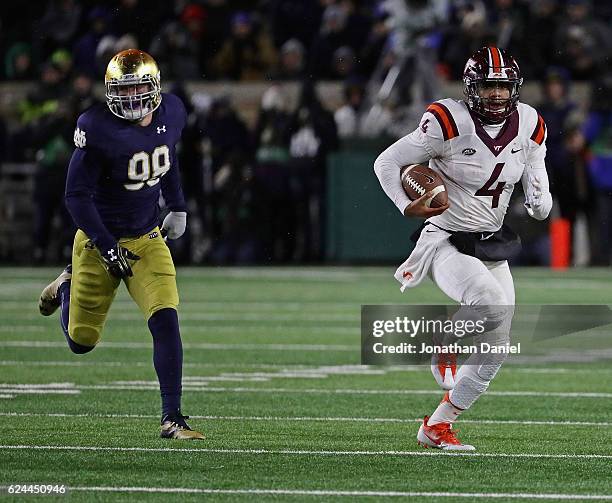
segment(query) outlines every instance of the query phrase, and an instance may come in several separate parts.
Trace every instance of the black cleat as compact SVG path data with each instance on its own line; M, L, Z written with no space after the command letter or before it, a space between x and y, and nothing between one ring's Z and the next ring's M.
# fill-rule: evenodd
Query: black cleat
M190 428L186 421L190 417L183 415L179 412L172 414L164 415L161 421L161 430L160 437L164 438L186 440L195 440L197 439L202 440L205 438L203 434Z

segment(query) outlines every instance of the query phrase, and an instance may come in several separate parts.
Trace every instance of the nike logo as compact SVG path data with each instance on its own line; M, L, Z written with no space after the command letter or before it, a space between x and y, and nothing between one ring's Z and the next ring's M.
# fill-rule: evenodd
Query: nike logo
M421 175L427 178L429 184L430 183L434 183L434 178L424 173L419 172L415 172L413 173Z
M493 236L494 234L495 233L491 233L487 235L486 235L483 233L480 239L481 240L486 240Z
M518 152L522 150L522 147L521 149L517 149L517 150L512 149L511 152L513 154Z
M424 231L427 233L436 232L434 230L428 230Z

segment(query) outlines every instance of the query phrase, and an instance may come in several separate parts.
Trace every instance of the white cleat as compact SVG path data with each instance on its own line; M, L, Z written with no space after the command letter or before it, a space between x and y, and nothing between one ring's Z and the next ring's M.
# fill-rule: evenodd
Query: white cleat
M60 306L59 289L60 285L71 280L71 275L72 269L69 264L55 280L45 287L40 296L39 303L39 311L44 316L49 316L55 312Z
M448 423L440 423L431 426L427 424L430 417L425 416L424 420L418 431L417 436L418 444L426 448L432 447L443 450L464 451L475 451L474 446L461 443L456 436L456 432L452 430L452 424Z
M431 361L431 371L438 385L443 389L448 391L453 389L456 383L455 378L457 370L457 357L455 353L444 353L442 354L433 354Z

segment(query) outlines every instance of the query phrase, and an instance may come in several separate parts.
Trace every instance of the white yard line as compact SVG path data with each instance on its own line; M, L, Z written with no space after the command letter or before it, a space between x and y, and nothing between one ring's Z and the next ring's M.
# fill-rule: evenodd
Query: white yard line
M250 309L259 311L266 310L273 310L298 311L302 312L306 309L310 309L318 311L332 311L338 308L343 308L356 311L358 315L361 304L357 302L343 301L333 301L325 302L304 300L304 301L279 300L271 301L243 301L229 300L224 302L220 301L201 300L197 301L180 301L181 311L188 310L192 308L199 311L211 312L215 310L225 312L228 310L246 310ZM0 304L0 312L4 311L19 310L23 311L25 305L33 301L23 300L3 300ZM113 302L113 311L117 309L135 309L136 305L133 300L129 298L121 299L116 298Z
M121 361L77 360L0 360L0 366L66 366L70 367L93 366L122 367L122 366L151 367L151 362L133 361L129 360ZM246 368L263 369L285 369L289 370L300 369L315 369L319 365L309 364L287 364L231 363L191 363L183 363L183 367L204 368L217 368L242 369ZM512 373L559 374L612 373L612 368L585 369L581 368L539 368L513 367L510 361L502 369L503 374ZM379 368L392 372L417 372L430 373L429 367L425 365L406 365L402 366L387 366ZM362 366L367 369L372 366Z
M227 350L249 350L253 351L258 350L283 351L326 351L353 352L358 354L360 350L359 345L315 344L234 344L209 343L183 343L183 349ZM67 344L63 341L0 341L0 347L8 347L65 348ZM119 349L152 349L152 342L107 342L101 341L100 346Z
M373 395L430 395L439 396L442 392L437 389L361 389L339 388L285 388L255 387L216 387L208 386L206 382L196 383L187 381L183 383L183 390L193 392L246 393L277 393L300 394ZM0 383L0 390L6 393L59 393L76 394L83 390L141 391L158 390L158 385L156 381L119 381L118 383L81 385L66 382L66 386L51 386L43 384L17 384ZM556 392L534 391L487 391L488 396L552 397L575 398L612 398L612 393L594 392ZM211 378L210 381L218 381L218 378Z
M180 317L181 321L257 321L272 322L287 321L304 323L321 322L330 323L349 322L355 325L355 330L359 332L359 312L346 314L339 314L331 313L322 315L317 313L302 314L262 313L250 313L233 311L226 313L190 312L181 312ZM126 312L112 314L112 318L117 320L128 321L140 321L143 319L141 314L134 310L130 313Z
M7 395L3 398L13 398L14 395L19 394L57 394L68 395L81 394L80 390L76 389L73 383L54 383L32 384L18 384L0 383L0 392Z
M332 417L298 416L285 417L281 416L225 416L203 415L190 415L192 419L227 421L269 421L273 422L280 421L303 422L348 422L371 423L421 423L423 418L392 418L370 417ZM600 427L611 427L612 423L606 422L569 421L503 420L466 420L462 419L460 424L476 424L542 426L577 426ZM159 415L131 414L107 414L71 413L46 413L24 412L0 412L0 417L37 417L92 418L158 419Z
M231 322L242 322L243 326L249 326L248 323L257 323L259 327L267 328L282 324L282 328L292 328L294 324L301 324L298 328L310 329L315 327L319 330L325 330L331 323L331 327L354 327L355 333L360 334L360 319L358 314L344 317L334 314L327 316L317 315L313 318L305 315L301 316L269 316L265 315L239 316L219 314L191 313L181 311L179 315L181 324L189 328L191 323L205 323L208 328L216 326L214 321ZM136 306L130 311L112 312L110 317L114 323L124 321L142 323L146 328L146 321L138 311ZM19 320L31 322L42 319L40 314L32 312L19 313Z
M49 394L70 395L74 395L82 393L80 390L70 390L48 389L37 389L33 388L23 389L15 389L9 388L7 389L2 389L2 391L7 393L14 394L42 394L46 395ZM9 399L9 396L4 397Z
M299 325L295 326L291 324L257 325L259 324L233 324L221 325L208 323L204 324L198 322L195 324L191 324L188 319L185 324L181 315L181 326L186 333L199 332L207 334L250 334L261 335L263 331L264 333L282 336L308 333L331 335L349 335L360 336L360 328L354 323L345 324L346 326L318 325Z
M188 383L183 383L183 389L191 391L238 393L280 393L303 394L350 394L361 395L440 395L442 390L406 389L351 389L319 388L260 388L238 387L233 388L227 387L203 387L193 386ZM527 391L487 391L487 396L511 396L534 397L599 398L612 398L612 393L582 392L549 392ZM75 389L86 390L132 390L136 391L156 389L157 384L153 383L148 385L115 385L111 384L99 385L77 385Z
M396 457L429 456L475 457L498 458L573 459L602 459L607 460L612 459L612 455L596 454L547 454L525 453L504 453L458 452L429 450L409 451L374 451L362 450L358 451L320 450L263 449L226 449L204 448L163 448L129 447L91 446L39 445L0 445L0 450L36 450L122 452L157 452L176 453L185 452L231 454L276 455L321 456L385 456Z
M0 332L11 332L9 333L18 332L44 332L48 329L41 325L2 325L0 328Z
M259 488L237 489L196 488L174 487L132 487L110 486L68 486L67 491L91 492L138 493L182 494L263 495L278 496L283 495L292 496L322 496L345 497L407 497L440 498L468 498L472 499L481 498L525 499L560 500L612 500L612 495L600 494L531 493L484 493L448 492L393 491L334 490L324 489L319 490L297 489L271 489ZM9 486L0 486L5 491Z
M360 351L359 343L351 344L317 344L277 343L194 343L186 342L182 344L184 349L216 351L277 351L300 352L346 352L358 355ZM66 348L65 342L61 340L5 340L0 342L0 347L23 348ZM612 354L612 349L594 350L571 353L566 356L561 355L561 359L554 355L547 357L551 362L566 361L567 356L575 360L577 355L581 355L584 361L589 362L599 357L605 358L607 353ZM100 346L108 348L134 350L150 350L153 344L149 341L135 342L111 342L101 341ZM524 359L536 360L542 357L520 356Z
M21 383L17 384L5 383L0 383L0 388L28 388L45 389L49 388L54 389L74 388L75 387L74 383L70 382L60 382L58 383L53 382L49 383Z
M51 360L47 361L35 360L0 360L0 366L54 366L85 367L89 366L100 367L143 367L150 368L152 364L148 361L108 361L86 360ZM216 368L229 369L236 368L243 369L247 368L260 369L273 369L284 370L307 369L316 368L316 365L290 364L225 363L183 363L183 367L188 368ZM421 366L418 370L428 370L430 369ZM417 370L414 368L408 368L405 370Z

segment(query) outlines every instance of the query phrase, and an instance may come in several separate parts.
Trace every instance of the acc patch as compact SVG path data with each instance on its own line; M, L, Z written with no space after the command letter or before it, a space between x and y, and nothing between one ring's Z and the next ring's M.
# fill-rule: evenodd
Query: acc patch
M476 153L476 150L472 148L465 148L464 150L463 148L462 154L469 156L470 156Z

